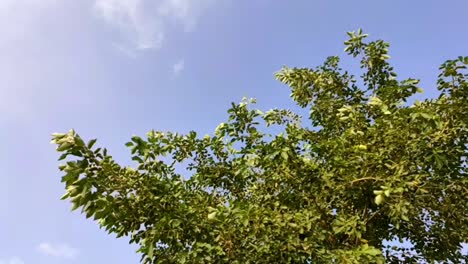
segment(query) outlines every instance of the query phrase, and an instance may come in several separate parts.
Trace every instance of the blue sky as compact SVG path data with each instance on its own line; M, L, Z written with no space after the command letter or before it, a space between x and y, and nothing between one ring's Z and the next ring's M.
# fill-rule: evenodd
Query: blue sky
M114 263L119 264L138 263L139 257L125 239L116 239L98 228L97 224L70 210L70 204L59 200L63 192L55 149L49 142L51 132L63 132L73 128L85 139L98 137L98 145L106 146L118 161L127 162L129 154L124 144L133 134L142 135L152 129L178 131L196 130L203 134L213 132L217 124L224 121L229 103L245 96L258 98L260 108L293 107L287 89L274 80L273 75L282 65L315 67L330 55L343 55L345 32L362 28L374 38L382 38L390 42L392 61L401 77L421 78L426 97L434 96L437 68L446 59L468 54L468 23L466 19L467 0L384 1L366 0L342 1L295 0L289 1L259 0L240 1L223 0L0 0L0 264Z

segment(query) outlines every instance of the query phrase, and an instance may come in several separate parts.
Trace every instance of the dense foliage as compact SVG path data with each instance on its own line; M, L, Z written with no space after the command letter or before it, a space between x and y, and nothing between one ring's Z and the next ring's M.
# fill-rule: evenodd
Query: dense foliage
M103 149L93 147L95 140L86 143L73 130L66 134L53 134L53 141L68 162L59 168L65 173L62 179L66 186L66 193L63 198L71 200L74 209L81 208L86 217L92 217L110 233L131 238L130 243L138 243L143 263L384 263L445 261L459 263L468 260L461 252L461 244L468 242L468 179L467 175L468 111L468 57L461 57L443 63L437 84L440 96L411 104L406 99L421 90L416 79L399 80L389 62L388 44L381 40L366 42L366 35L360 31L349 33L345 51L359 60L363 74L358 78L339 68L339 57L329 57L322 66L315 68L283 68L275 77L292 89L291 98L310 113L306 119L288 110L273 109L264 113L251 107L255 100L244 100L228 109L229 120L216 128L214 135L200 137L193 131L186 135L150 131L145 139L135 136L127 144L137 164L135 168L121 166ZM272 125L282 132L275 135L267 133ZM187 168L187 176L177 172L181 164ZM387 241L407 241L402 244Z

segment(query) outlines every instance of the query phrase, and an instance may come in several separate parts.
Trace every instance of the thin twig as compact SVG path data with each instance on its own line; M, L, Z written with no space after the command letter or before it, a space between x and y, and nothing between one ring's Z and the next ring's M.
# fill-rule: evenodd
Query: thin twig
M373 177L365 177L363 178L362 178L351 181L351 184L353 184L357 182L362 181L371 180L380 181L380 179Z

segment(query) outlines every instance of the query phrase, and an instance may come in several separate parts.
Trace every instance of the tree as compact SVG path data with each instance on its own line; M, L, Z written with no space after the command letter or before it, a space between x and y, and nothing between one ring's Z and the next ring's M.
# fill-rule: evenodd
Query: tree
M96 139L86 143L72 130L67 134L53 134L53 141L68 162L60 167L66 187L64 198L71 200L74 209L81 208L86 217L92 217L111 234L130 237L130 243L138 243L143 263L383 263L447 261L457 263L468 260L461 252L462 244L468 242L468 179L467 175L468 119L468 57L460 57L443 63L437 84L440 96L409 104L406 100L420 90L417 79L399 80L388 60L388 44L381 40L366 42L366 35L360 31L348 33L345 52L359 60L363 73L360 79L339 68L339 57L328 57L323 65L314 69L285 67L275 75L277 79L290 87L292 99L311 114L306 119L289 110L275 109L263 113L251 107L256 100L244 100L228 109L229 120L216 128L214 135L200 137L193 131L186 135L150 131L145 139L135 136L127 144L137 164L135 168L119 166L104 149L93 147ZM185 163L190 175L182 175L175 168ZM385 243L394 240L407 241L410 249L396 243ZM282 133L272 135L271 126Z

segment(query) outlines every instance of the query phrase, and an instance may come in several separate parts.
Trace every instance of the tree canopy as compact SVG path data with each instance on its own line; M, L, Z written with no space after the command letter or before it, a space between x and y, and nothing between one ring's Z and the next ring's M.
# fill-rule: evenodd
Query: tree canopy
M53 141L66 164L60 165L66 190L63 198L71 201L74 209L80 208L86 217L95 219L101 227L119 237L130 237L130 242L138 245L142 263L369 263L430 262L439 261L459 263L468 260L461 252L462 244L468 242L468 173L466 160L468 143L468 57L459 57L441 64L437 85L440 95L423 101L407 102L410 97L421 90L416 79L399 80L389 61L389 44L381 40L367 41L367 35L360 31L348 33L345 52L357 60L363 73L357 77L340 68L338 56L329 57L317 68L282 68L275 77L291 89L291 99L310 114L304 118L287 109L272 109L264 113L254 108L255 100L246 99L228 109L228 120L217 127L213 135L199 136L193 131L187 134L151 131L143 138L135 135L127 145L136 164L134 168L118 165L104 148L94 148L96 140L86 142L73 130L65 134L53 134ZM187 172L178 172L177 166L186 166ZM406 241L403 245L391 241Z

